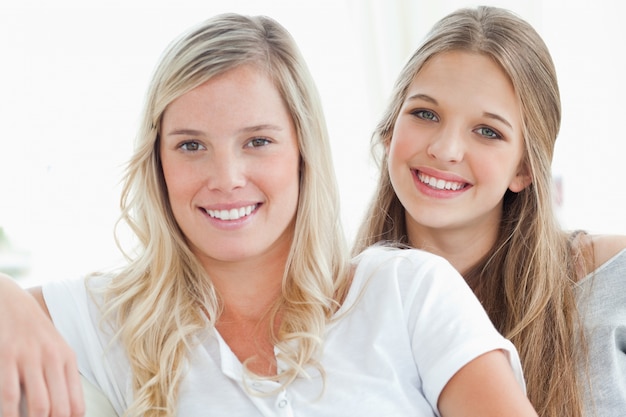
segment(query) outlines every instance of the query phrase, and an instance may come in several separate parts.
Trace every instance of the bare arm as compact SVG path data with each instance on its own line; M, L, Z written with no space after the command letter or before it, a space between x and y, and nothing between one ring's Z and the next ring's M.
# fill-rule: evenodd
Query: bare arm
M503 416L512 417L537 417L536 413L514 376L505 353L501 351L493 351L482 355L468 363L455 374L445 386L439 398L438 406L443 417L499 417Z
M626 248L626 236L622 235L593 235L592 240L594 257L592 265L594 269L587 271L589 273L596 269L618 253Z
M49 314L40 288L33 288L27 292L20 287L8 276L0 273L0 414L4 417L19 417L19 403L23 391L26 396L26 404L30 416L82 416L84 412L84 403L82 390L74 353L54 327Z

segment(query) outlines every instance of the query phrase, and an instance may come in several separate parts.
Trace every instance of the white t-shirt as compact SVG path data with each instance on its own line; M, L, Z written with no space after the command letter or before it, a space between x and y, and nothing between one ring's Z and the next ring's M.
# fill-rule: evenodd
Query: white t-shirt
M241 364L215 329L209 329L190 357L190 367L181 386L178 414L185 417L213 415L218 416L439 416L436 405L443 387L460 368L479 355L497 349L506 350L520 385L524 386L519 359L514 347L496 331L478 301L455 269L445 259L417 250L404 250L375 247L367 250L355 259L358 264L352 286L343 305L328 328L321 363L326 374L324 387L320 374L312 370L309 378L299 378L282 392L266 395L277 388L276 383L246 380L245 385ZM107 350L112 332L101 327L99 312L91 294L86 291L84 280L47 283L42 290L55 324L76 351L80 372L107 396L119 415L132 401L129 364L123 348L117 341ZM87 280L89 286L105 286L108 278ZM250 389L262 395L249 395Z

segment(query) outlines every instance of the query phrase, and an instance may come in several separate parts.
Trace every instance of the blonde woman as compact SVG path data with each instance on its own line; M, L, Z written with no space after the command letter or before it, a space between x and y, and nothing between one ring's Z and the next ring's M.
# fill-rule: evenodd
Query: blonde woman
M137 146L128 168L122 200L122 218L137 235L140 245L122 270L81 280L47 284L35 294L75 353L78 369L85 380L102 392L117 414L129 416L269 416L387 415L444 416L537 416L524 394L519 361L514 347L497 332L462 277L443 259L423 252L372 248L350 263L341 232L338 199L325 124L318 97L305 65L290 35L272 19L228 14L212 18L182 36L167 49L151 83ZM28 368L36 377L12 379L15 385L47 387L50 397L72 383L62 375L51 381L47 373L58 361ZM34 312L11 309L8 298L26 303L26 296L3 281L3 317L29 317L48 332ZM10 360L0 363L1 370L20 369L22 364ZM29 339L17 328L11 344ZM37 339L27 351L41 352Z
M504 9L490 7L457 10L438 22L402 70L388 106L374 134L374 143L383 149L377 190L357 239L356 253L381 240L423 249L447 258L473 289L499 331L514 342L521 356L529 397L540 415L545 417L622 416L626 407L626 291L626 236L598 236L562 231L552 208L551 162L560 123L560 100L555 69L546 45L530 24Z

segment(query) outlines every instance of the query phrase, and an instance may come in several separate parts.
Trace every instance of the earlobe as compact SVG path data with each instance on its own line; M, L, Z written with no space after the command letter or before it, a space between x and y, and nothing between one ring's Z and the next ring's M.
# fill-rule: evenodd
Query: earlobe
M528 175L525 171L519 173L514 177L509 186L509 190L515 193L519 193L526 188L532 183L532 179L530 175Z

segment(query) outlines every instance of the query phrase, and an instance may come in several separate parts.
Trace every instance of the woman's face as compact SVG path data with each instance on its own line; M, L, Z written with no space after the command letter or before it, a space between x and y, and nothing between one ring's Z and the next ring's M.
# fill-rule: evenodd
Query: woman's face
M400 200L406 209L410 240L421 233L466 230L471 234L485 227L497 228L501 217L503 197L507 189L518 192L528 185L530 181L521 164L524 153L520 107L512 84L501 68L487 56L459 51L440 53L428 60L411 83L395 125L387 151L390 178Z
M242 262L255 259L273 259L274 255L284 257L291 245L299 191L299 152L296 132L292 118L273 82L262 72L251 66L244 65L221 74L174 100L167 108L162 118L160 153L170 203L176 220L187 239L192 251L206 268L215 263L224 262Z

